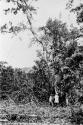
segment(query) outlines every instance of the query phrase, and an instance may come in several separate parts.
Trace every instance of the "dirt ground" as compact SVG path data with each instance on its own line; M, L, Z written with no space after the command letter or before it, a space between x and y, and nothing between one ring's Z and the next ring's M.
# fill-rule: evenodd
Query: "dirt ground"
M69 107L61 108L63 107L52 107L48 105L49 106L44 105L40 106L36 105L34 102L23 105L17 105L11 100L7 100L5 101L0 101L0 125L11 125L9 124L14 125L48 125L46 124L54 125L52 124L59 125L72 125L68 119L68 118L70 115L71 111Z

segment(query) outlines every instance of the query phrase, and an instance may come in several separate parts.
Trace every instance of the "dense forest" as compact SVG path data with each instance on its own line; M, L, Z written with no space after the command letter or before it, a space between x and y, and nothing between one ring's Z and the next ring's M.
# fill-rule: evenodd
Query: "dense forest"
M83 29L82 25L80 26L83 22L83 16L82 18L83 12L83 3L73 8L73 5L75 0L70 0L67 4L67 9L72 13L74 12L76 15L76 19L77 23L79 26L79 28L72 26L68 28L67 24L62 22L61 20L49 18L45 25L38 28L38 34L35 32L32 26L31 17L32 19L32 13L37 10L33 7L28 5L27 2L18 0L18 1L11 0L7 0L7 2L15 2L17 6L17 8L12 8L12 12L17 15L18 11L22 10L24 14L26 14L27 19L29 28L33 35L32 42L36 43L43 48L39 51L37 51L38 60L35 60L35 65L27 72L20 68L14 68L11 66L7 66L9 65L5 62L1 61L0 64L0 99L3 100L9 98L13 99L16 104L22 103L23 104L33 101L36 103L42 102L45 103L49 103L49 98L51 94L56 94L56 91L59 95L63 96L68 97L70 105L74 105L79 102L83 103L83 46L78 45L78 41L82 36L83 38ZM5 24L5 25L1 27L1 32L12 33L18 33L19 31L27 29L27 27L23 24L22 23L21 27L11 25L10 29L7 29L7 24ZM10 9L6 10L5 9L6 15Z
M30 101L33 95L40 101L47 101L48 103L48 99L50 95L55 89L56 88L58 93L66 94L69 96L70 100L73 99L74 104L78 97L79 98L82 93L82 82L83 76L82 78L83 72L83 53L82 48L81 50L79 45L78 47L77 38L78 38L80 34L79 30L75 28L68 30L66 24L56 19L55 20L49 19L44 27L40 27L38 32L42 32L42 35L37 39L39 40L42 47L42 51L38 51L38 56L39 58L40 59L35 61L35 64L29 72L27 73L20 69L19 68L15 69L10 66L5 66L7 65L3 62L1 62L0 67L0 93L8 94L11 97L16 101L23 101L27 96Z

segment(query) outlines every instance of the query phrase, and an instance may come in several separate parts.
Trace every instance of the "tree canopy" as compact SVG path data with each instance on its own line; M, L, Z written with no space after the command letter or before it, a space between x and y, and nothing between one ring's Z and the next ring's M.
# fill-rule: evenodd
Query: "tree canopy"
M10 12L14 14L15 15L21 12L25 15L28 23L28 25L24 24L24 23L19 26L14 26L11 21L9 30L6 24L1 27L1 32L16 33L17 33L22 30L27 28L29 25L29 28L33 34L34 36L33 41L38 43L42 46L42 51L38 51L39 60L36 60L34 65L32 69L32 72L27 74L20 69L13 69L13 68L9 66L7 67L2 64L4 63L1 63L0 68L1 73L0 76L0 92L3 93L7 93L14 97L16 101L20 100L20 101L27 95L31 96L31 94L36 96L39 100L40 101L48 101L49 96L52 92L55 95L56 91L61 94L67 94L72 97L72 96L76 94L76 90L80 90L82 86L82 80L83 70L82 65L83 67L83 54L79 49L77 41L80 36L83 36L82 33L82 27L79 28L73 27L69 30L66 23L64 23L57 19L55 18L53 21L50 17L45 25L39 28L38 31L39 32L38 37L35 37L35 33L33 30L32 25L32 21L33 15L36 11L36 10L32 4L32 2L35 2L36 0L8 0L5 2L10 3L10 1L12 3L16 6L5 10L4 10L6 15ZM73 8L73 2L76 0L70 0L66 6L70 8L71 12L76 12L77 16L77 20L78 24L83 22L82 18L83 8L81 3L80 6Z
M37 62L37 67L36 66L35 69L37 68L37 70L36 74L38 71L39 73L36 78L36 75L35 77L35 81L38 77L38 80L42 82L38 82L36 80L36 86L37 85L39 84L40 89L43 87L41 86L43 82L46 84L43 80L47 80L44 77L40 79L38 76L41 76L40 67L38 69L39 63L41 67L46 64L41 64L42 59L46 60L47 66L47 68L41 68L41 72L42 71L46 72L46 69L49 69L50 77L46 77L48 76L45 72L45 77L50 78L48 79L48 83L51 87L49 88L52 88L58 91L58 93L69 94L70 96L73 94L75 94L75 90L79 88L79 82L82 75L81 74L82 71L80 67L82 66L83 56L81 52L80 53L77 41L78 36L79 38L80 33L79 29L75 28L68 30L66 24L56 19L55 20L49 19L46 24L45 26L39 28L39 31L43 33L39 36L39 40L42 42L38 44L42 44L41 45L43 49L42 57L38 63ZM49 91L52 92L52 89ZM40 91L39 89L36 91ZM43 74L44 76L44 73ZM58 89L55 89L56 88Z
M20 21L18 25L13 24L11 20L10 19L9 24L7 23L2 26L1 26L0 30L3 34L4 32L8 33L12 33L16 34L21 31L27 29L28 29L34 34L33 28L32 27L32 23L33 15L36 14L36 9L33 4L33 3L37 1L38 0L5 0L6 5L9 4L11 5L12 3L13 7L9 6L5 9L3 10L6 16L7 15L10 13L16 15L20 12L21 13L26 16L27 23L22 22ZM3 0L0 1L1 3L2 1Z
M83 23L83 1L78 0L79 1L77 5L75 5L76 1L76 0L69 0L69 2L67 4L67 8L71 10L69 11L72 12L76 13L77 17L76 19L78 24Z

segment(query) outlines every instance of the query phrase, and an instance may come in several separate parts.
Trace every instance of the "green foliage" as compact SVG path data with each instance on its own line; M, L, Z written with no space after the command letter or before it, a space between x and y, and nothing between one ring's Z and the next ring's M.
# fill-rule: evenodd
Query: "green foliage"
M36 12L36 8L33 6L33 2L38 1L36 0L7 0L5 1L6 5L7 6L9 7L7 8L6 6L6 9L2 10L6 13L4 14L7 15L10 13L14 15L17 15L19 13L24 13L22 14L26 17L27 23L23 22L23 24L20 20L19 24L16 25L14 24L13 23L10 19L9 23L7 23L1 26L0 31L1 29L1 33L5 33L4 32L8 33L12 33L16 34L23 30L30 29L33 34L34 34L34 32L32 28L32 22L33 16ZM9 4L13 6L11 7L8 6Z
M67 6L67 9L70 9L70 12L73 12L77 15L76 20L78 24L79 24L83 23L83 1L79 1L77 5L75 5L76 0L69 0L66 6Z
M1 92L6 93L10 93L12 90L12 84L14 80L13 72L14 72L13 68L9 66L10 67L6 67L2 65L0 68L1 74L0 75L1 77L0 82L0 86Z
M80 52L78 47L77 40L78 36L80 36L80 32L77 28L73 28L69 30L71 31L68 30L66 24L56 19L55 20L49 19L44 27L42 27L38 30L42 32L42 34L43 35L39 36L39 42L41 45L43 49L42 58L41 59L40 57L40 62L39 60L36 67L35 65L36 72L37 74L35 78L36 84L35 84L37 93L36 95L44 94L43 90L41 89L43 85L42 86L43 82L45 84L44 87L45 88L47 82L48 82L49 86L50 84L50 88L57 88L57 90L59 93L68 94L68 96L70 96L72 101L74 100L76 96L75 90L79 88L80 87L79 82L81 77L81 73L83 70L82 71L82 66L81 62L83 61L83 56L81 52ZM43 58L46 62L48 66L47 67L43 66L42 61L42 59ZM46 80L48 75L46 75L46 71L48 71L50 75L49 76L51 77L48 77L48 81L47 81ZM46 89L48 90L50 94L52 91L52 89ZM41 93L39 94L38 92L41 91ZM49 55L48 57L47 59L47 55ZM38 85L38 89L37 87ZM47 70L48 69L50 70ZM59 77L56 77L57 76ZM73 100L72 99L73 97Z
M24 72L20 69L13 69L12 67L8 66L7 66L3 63L1 63L0 68L0 93L1 97L0 95L1 98L6 98L3 96L7 95L11 98L17 103L21 102L22 103L23 101L26 102L24 101L28 102L26 101L30 102L31 100L32 97L33 99L33 82L30 75Z
M41 61L36 61L36 66L33 67L34 72L33 73L34 85L33 89L34 93L39 100L40 101L47 101L49 97L50 91L50 85L49 78L50 80L49 68L47 62L43 59L39 60Z
M60 94L66 95L67 94L72 101L76 99L76 91L81 89L82 88L82 84L80 82L82 78L83 72L83 67L82 69L83 63L83 56L78 47L77 42L77 35L78 37L80 33L78 29L76 28L74 28L69 31L67 28L66 24L56 19L55 20L49 19L44 27L42 27L39 29L42 34L43 35L39 36L39 40L41 41L41 44L43 52L40 52L39 55L39 60L36 60L31 72L27 73L24 72L20 69L13 69L12 67L3 65L1 64L0 68L1 72L0 77L0 92L8 93L13 98L15 102L22 102L27 96L31 101L31 98L37 97L39 101L48 101L48 99L51 93L55 94L56 93L55 90Z

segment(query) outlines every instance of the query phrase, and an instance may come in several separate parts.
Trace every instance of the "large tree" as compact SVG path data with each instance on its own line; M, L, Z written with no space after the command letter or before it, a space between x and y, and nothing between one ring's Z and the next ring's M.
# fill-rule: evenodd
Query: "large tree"
M75 28L68 30L65 23L63 23L60 21L56 19L55 20L49 19L45 26L40 28L40 29L42 32L42 33L39 37L39 42L41 45L43 49L43 54L44 58L47 62L47 63L50 68L50 70L52 73L51 81L55 82L54 83L55 92L58 91L60 93L72 95L71 91L72 92L73 92L75 88L79 86L79 78L77 78L77 74L76 74L78 71L80 75L80 69L79 65L82 60L83 60L83 56L82 55L79 51L77 43L77 38L79 37L80 33L80 31L76 28ZM47 55L49 55L48 57L47 59ZM57 87L57 91L56 89ZM54 79L56 80L53 80Z

